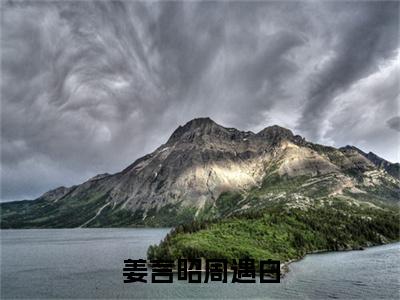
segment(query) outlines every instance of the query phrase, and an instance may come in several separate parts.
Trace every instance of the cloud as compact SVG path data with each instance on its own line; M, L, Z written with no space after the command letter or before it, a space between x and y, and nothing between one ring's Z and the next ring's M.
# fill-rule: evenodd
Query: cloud
M214 2L62 1L9 1L2 4L1 35L1 70L2 200L33 198L56 186L76 184L98 173L119 171L142 155L151 151L165 141L174 129L194 117L209 116L224 125L256 131L274 123L288 127L316 142L328 142L334 145L360 143L368 149L376 149L376 143L380 143L379 154L393 161L396 157L387 146L397 133L387 128L385 120L392 118L398 95L396 76L399 26L397 2ZM349 123L365 124L372 120L378 125L380 140L374 139L375 125L360 126L363 130L348 131ZM379 114L368 118L368 107L379 108ZM388 80L365 80L371 76Z
M396 116L394 117L393 117L386 121L387 126L392 129L400 132L400 116Z
M368 2L361 6L355 3L342 2L333 5L331 13L338 16L337 20L328 19L330 30L344 33L340 37L326 43L331 47L332 54L325 63L312 74L312 82L306 95L307 99L300 122L299 127L312 139L319 138L320 125L325 117L325 110L338 94L345 92L352 84L378 70L380 65L386 60L395 56L399 45L398 40L399 21L398 17L399 3L395 2L384 3L380 2ZM343 12L347 7L347 11Z
M396 132L388 128L387 117L392 115L394 111L398 111L398 107L400 92L399 79L400 81L400 67L396 58L379 67L376 72L354 83L350 88L333 99L327 108L325 115L325 119L320 129L321 135L321 141L325 144L329 144L337 146L342 146L347 144L356 145L367 152L371 151L379 155L385 154L385 158L393 161L397 161L399 150L397 141L399 137Z

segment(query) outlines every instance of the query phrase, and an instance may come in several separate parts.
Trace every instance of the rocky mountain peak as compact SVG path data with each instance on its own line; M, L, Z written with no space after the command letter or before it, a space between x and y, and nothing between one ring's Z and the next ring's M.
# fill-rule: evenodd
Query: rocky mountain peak
M346 146L339 148L340 150L345 151L355 151L365 156L367 154L360 149L354 146L350 145L346 145Z
M302 137L294 135L291 130L282 127L277 125L270 126L265 128L256 134L250 131L246 132L238 130L234 128L227 128L220 125L208 117L203 118L196 118L177 128L173 133L167 143L169 144L179 142L187 142L192 143L197 141L212 140L215 138L220 140L235 141L246 141L248 138L260 140L261 139L268 143L272 143L273 144L278 143L283 140L291 140L295 142L302 143L305 141Z
M344 146L346 147L341 147L340 150L343 151L353 151L357 152L374 164L377 167L383 169L388 173L391 175L396 178L400 178L400 164L398 163L392 163L380 157L374 153L373 152L369 152L367 153L358 148L354 146L348 145Z
M267 139L267 140L274 141L278 141L286 139L291 139L295 136L294 135L291 130L282 127L277 125L273 125L265 128L259 132L258 131L257 136L260 136Z
M219 127L223 128L214 121L208 117L204 117L200 118L197 118L193 119L188 122L182 127L185 131L202 130L215 127Z
M178 140L194 141L197 138L207 135L213 135L218 136L222 133L227 131L228 129L218 124L208 117L202 118L196 118L188 122L184 125L177 128L173 133L169 139L167 143L172 143Z

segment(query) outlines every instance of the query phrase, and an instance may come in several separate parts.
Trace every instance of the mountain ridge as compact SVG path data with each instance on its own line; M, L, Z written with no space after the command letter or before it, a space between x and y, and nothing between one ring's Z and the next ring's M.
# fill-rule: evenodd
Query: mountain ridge
M395 177L400 177L400 164L398 163L392 163L380 157L371 151L367 153L358 148L354 146L347 145L339 149L350 149L354 150L358 152L375 164L378 168L382 168L390 174Z
M361 193L374 194L369 190L375 188L383 189L388 196L372 195L373 201L396 203L395 195L398 191L398 178L386 170L394 170L397 166L373 154L367 154L355 147L349 146L338 149L309 142L287 129L277 125L269 126L256 133L221 126L209 118L196 118L177 128L166 142L152 152L138 159L121 171L114 174L99 174L78 185L70 187L60 187L47 192L30 203L19 204L1 204L2 212L2 227L75 227L85 224L85 226L149 226L174 225L174 222L165 223L165 216L174 217L176 223L203 217L217 217L223 214L218 207L219 199L227 193L238 193L243 198L239 209L247 209L265 205L269 201L282 201L271 196L266 200L250 201L248 198L252 190L262 187L266 179L276 177L280 180L304 177L309 185L306 192L300 191L286 195L287 202L293 202L293 197L304 197L302 205L315 198L307 194L313 186L312 182L318 179L319 188L326 189L326 195L346 195L356 202ZM82 214L72 211L77 208Z

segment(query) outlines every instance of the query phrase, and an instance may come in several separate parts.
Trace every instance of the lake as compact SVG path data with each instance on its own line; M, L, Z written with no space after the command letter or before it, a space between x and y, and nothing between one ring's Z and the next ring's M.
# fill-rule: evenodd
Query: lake
M146 258L147 247L158 242L168 233L169 229L47 229L35 230L1 230L1 298L110 298L161 299L192 298L241 299L252 298L275 299L294 299L298 298L319 299L399 299L400 291L400 243L369 248L363 251L338 252L308 255L305 259L290 265L290 271L280 284L265 284L211 283L191 284L175 279L173 284L138 283L124 284L122 272L124 265L123 260L130 258L135 259Z

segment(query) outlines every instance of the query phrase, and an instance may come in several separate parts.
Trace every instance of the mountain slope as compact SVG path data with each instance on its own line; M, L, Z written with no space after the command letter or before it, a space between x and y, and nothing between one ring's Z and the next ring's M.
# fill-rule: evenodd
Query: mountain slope
M377 168L385 170L388 173L394 177L399 178L400 176L400 164L398 163L391 163L388 161L378 156L372 152L370 152L366 153L359 149L353 146L347 146L341 149L351 149L357 151L373 163Z
M181 225L172 230L159 245L150 246L148 250L148 259L176 260L180 258L225 258L230 265L234 259L250 257L257 261L269 259L279 260L283 267L285 262L301 258L306 254L318 251L330 251L360 249L364 247L398 241L400 228L399 217L399 211L392 208L381 208L371 207L363 203L359 206L350 204L343 199L333 198L331 203L326 204L316 203L306 209L295 207L289 207L282 204L273 203L268 207L261 209L237 213L228 217L205 221L197 221Z
M64 227L150 226L171 226L195 220L202 220L228 216L237 212L265 208L273 202L303 209L318 203L329 203L339 198L351 203L367 202L369 206L398 205L399 178L386 170L397 168L395 164L367 155L357 148L349 147L338 149L311 143L287 129L277 126L268 127L256 134L223 127L208 118L199 118L178 127L167 141L153 152L139 159L119 173L98 175L79 185L67 188L62 187L46 193L34 201L20 201L1 204L1 228Z

